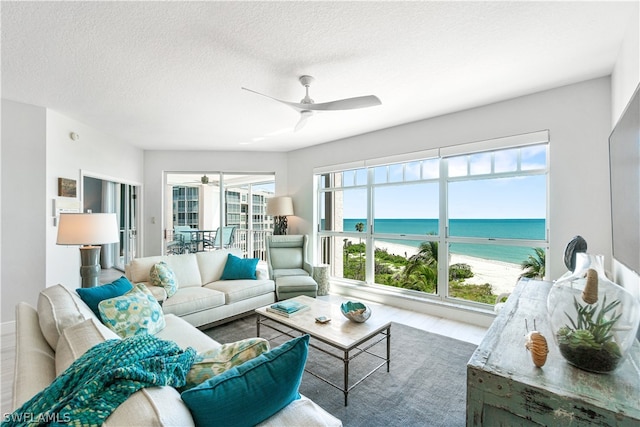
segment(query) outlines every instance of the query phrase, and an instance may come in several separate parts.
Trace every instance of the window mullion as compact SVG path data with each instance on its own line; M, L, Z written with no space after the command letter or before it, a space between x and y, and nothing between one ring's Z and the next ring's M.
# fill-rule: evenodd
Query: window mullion
M375 281L375 252L373 236L374 220L373 208L374 204L373 196L374 198L373 186L374 188L375 169L370 166L367 170L367 198L366 196L367 204L367 227L365 231L366 235L365 239L366 243L365 278L365 282L372 285Z
M448 197L447 193L448 159L440 159L439 194L439 232L438 255L438 280L437 293L441 300L444 300L448 295L448 241Z

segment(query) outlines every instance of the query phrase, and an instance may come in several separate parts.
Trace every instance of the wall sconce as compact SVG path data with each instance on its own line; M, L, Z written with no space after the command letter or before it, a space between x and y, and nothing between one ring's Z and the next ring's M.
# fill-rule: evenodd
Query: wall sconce
M267 203L266 214L274 217L274 235L287 235L287 216L294 214L292 198L287 196L281 197L274 197L267 199Z

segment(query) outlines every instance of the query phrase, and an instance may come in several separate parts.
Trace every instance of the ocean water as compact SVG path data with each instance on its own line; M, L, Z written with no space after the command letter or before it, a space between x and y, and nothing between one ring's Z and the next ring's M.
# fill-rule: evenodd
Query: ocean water
M449 223L449 236L491 238L545 240L546 219L451 219ZM519 264L531 254L535 254L532 247L476 244L459 244L450 245L450 252L458 254ZM438 219L376 219L374 233L413 234L438 234ZM345 231L355 231L356 224L360 222L364 223L366 228L366 219L344 219L343 226ZM395 239L390 242L416 247L420 245L420 241Z

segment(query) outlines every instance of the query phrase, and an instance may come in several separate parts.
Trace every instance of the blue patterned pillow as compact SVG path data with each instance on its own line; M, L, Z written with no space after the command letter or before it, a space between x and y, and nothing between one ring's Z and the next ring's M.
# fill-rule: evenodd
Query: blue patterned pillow
M211 378L198 386L184 392L180 395L194 417L195 424L201 427L226 425L243 426L253 426L272 416L300 396L298 391L307 358L309 335L304 335L293 339L272 350ZM247 402L253 402L251 411L247 411Z
M167 294L167 298L173 296L176 292L178 288L178 283L176 279L175 275L172 269L164 262L159 262L152 266L151 270L149 275L151 284L155 286L163 287Z
M230 280L251 279L256 280L256 269L259 259L257 258L240 258L229 253L227 259L223 273L220 280Z
M144 284L137 284L132 290L121 296L101 301L99 304L99 312L103 323L110 329L123 338L142 333L154 334L163 329L166 325L162 309L155 298Z
M100 315L98 307L99 303L103 300L120 296L131 290L133 286L129 280L123 276L112 283L90 288L78 288L76 291L80 297L96 315L100 319Z

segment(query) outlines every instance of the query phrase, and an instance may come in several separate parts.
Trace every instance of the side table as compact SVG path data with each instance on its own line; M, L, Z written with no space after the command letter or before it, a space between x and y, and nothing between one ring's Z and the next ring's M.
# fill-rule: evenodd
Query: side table
M328 295L329 291L329 264L321 264L313 267L313 279L317 282L318 286L317 295L320 296Z

